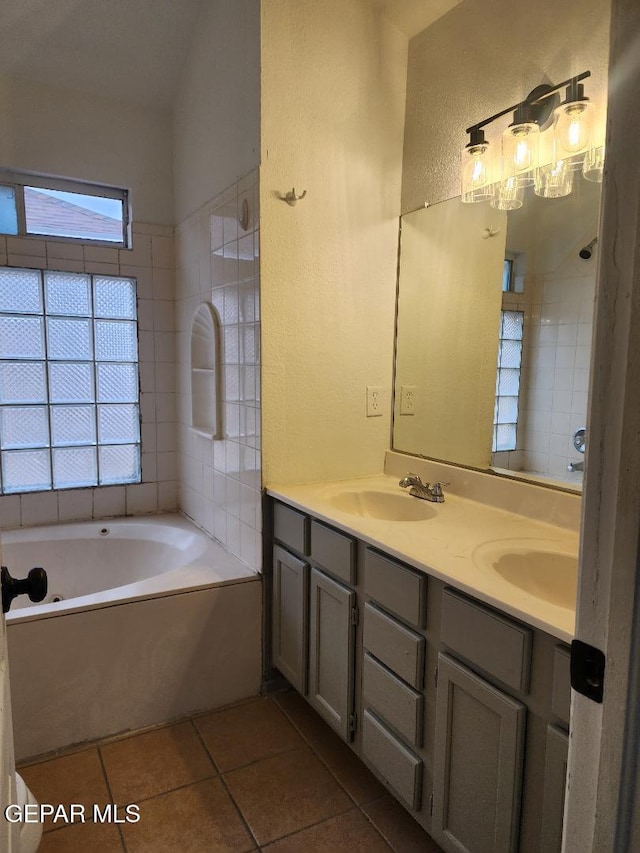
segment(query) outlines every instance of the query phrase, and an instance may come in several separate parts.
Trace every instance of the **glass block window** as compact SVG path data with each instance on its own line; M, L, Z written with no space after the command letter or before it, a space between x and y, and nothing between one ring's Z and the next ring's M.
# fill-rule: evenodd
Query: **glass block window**
M55 239L76 240L125 247L129 245L129 225L130 215L127 189L108 187L67 179L46 178L25 173L0 170L0 233L14 235L50 237Z
M33 491L140 482L140 418L139 414L137 324L135 281L131 278L9 268L0 268L0 491L5 494Z
M501 315L497 371L492 452L516 450L516 443L522 350L524 313L520 311L502 310Z

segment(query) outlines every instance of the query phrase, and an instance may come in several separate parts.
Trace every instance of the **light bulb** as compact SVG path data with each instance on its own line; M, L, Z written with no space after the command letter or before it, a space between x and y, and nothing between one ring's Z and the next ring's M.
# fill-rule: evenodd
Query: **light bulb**
M538 164L539 156L539 141L540 135L539 126L534 122L524 122L517 124L512 124L504 131L502 143L503 181L514 175L517 179L519 186L526 186L534 183L534 171Z

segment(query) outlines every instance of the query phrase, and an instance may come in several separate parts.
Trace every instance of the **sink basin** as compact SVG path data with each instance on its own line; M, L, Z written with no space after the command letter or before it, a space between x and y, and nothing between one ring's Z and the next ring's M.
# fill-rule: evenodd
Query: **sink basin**
M529 594L545 601L564 608L575 609L577 590L577 555L566 542L553 540L521 539L491 541L476 548L472 554L472 559L476 567L485 574L493 572L512 585Z
M432 504L404 493L396 494L390 492L373 490L345 491L332 495L329 499L334 508L344 512L362 517L401 522L429 520L437 514Z

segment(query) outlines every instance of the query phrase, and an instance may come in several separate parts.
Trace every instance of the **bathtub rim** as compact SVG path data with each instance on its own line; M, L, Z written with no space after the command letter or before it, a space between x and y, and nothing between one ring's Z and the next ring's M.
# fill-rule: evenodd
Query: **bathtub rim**
M261 580L262 573L254 570L228 551L223 546L181 513L162 513L157 515L118 517L67 522L51 525L39 525L32 528L17 528L0 532L3 537L8 532L28 534L29 530L53 529L59 531L68 526L77 526L125 524L130 525L138 524L176 527L191 534L196 533L204 538L204 552L187 564L143 580L122 585L98 592L32 607L19 608L5 614L7 626L45 619L57 618L71 614L163 597L187 593L210 588Z

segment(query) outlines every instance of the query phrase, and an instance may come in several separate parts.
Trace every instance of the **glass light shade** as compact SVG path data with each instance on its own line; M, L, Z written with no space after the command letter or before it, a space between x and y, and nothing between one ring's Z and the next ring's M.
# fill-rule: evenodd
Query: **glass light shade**
M534 187L534 191L536 195L547 198L557 198L566 196L571 193L573 186L573 179L572 172L566 160L556 160L553 162L539 167L536 171Z
M556 119L554 132L558 156L563 159L571 159L570 168L579 168L582 164L578 156L586 151L591 147L594 119L594 105L586 100L579 100L559 105L554 111Z
M600 183L603 179L603 175L605 158L605 147L602 145L597 147L589 149L585 155L582 169L584 178L587 180Z
M539 126L534 122L525 122L518 124L513 124L504 131L502 142L502 154L503 180L507 180L512 176L516 178L520 187L534 184L534 171L539 161L539 143L540 133Z
M488 143L484 142L464 148L462 154L462 181L461 196L462 202L467 203L481 202L493 197L494 191L492 180L491 155Z
M491 200L491 206L501 210L512 210L517 209L523 206L524 194L524 188L514 175L499 182L496 193Z

